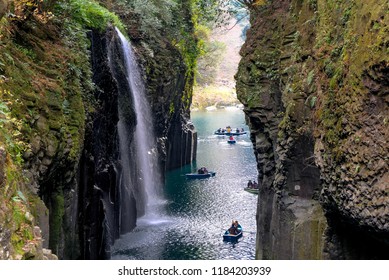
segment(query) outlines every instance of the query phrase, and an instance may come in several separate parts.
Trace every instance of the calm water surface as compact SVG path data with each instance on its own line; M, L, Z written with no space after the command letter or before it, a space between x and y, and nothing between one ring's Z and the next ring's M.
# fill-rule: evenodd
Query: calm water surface
M215 129L229 125L233 127L242 127L248 131L244 121L244 113L240 110L220 110L209 112L192 112L192 120L198 132L198 144L197 161L192 164L168 173L164 191L164 199L155 205L153 211L138 221L137 226L133 231L121 237L114 245L112 259L163 259L167 260L178 259L184 260L203 259L255 259L255 220L257 196L246 192L243 189L249 179L256 179L257 175L255 158L250 140L248 135L236 137L237 143L232 145L227 143L227 137L212 135ZM223 242L222 235L225 230L230 224L232 219L237 219L244 228L244 236L235 244ZM200 166L206 166L209 170L216 171L216 177L201 180L187 180L183 174L196 171Z

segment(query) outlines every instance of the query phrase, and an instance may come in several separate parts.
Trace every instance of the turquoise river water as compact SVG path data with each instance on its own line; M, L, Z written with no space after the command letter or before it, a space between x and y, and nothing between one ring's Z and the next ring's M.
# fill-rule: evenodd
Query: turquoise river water
M227 126L243 128L248 131L244 118L244 113L240 110L220 110L208 112L192 112L192 120L198 132L198 144L197 159L193 164L167 173L163 199L157 203L152 212L138 220L136 228L115 242L112 253L112 259L196 260L249 259L255 259L255 243L257 195L251 194L243 190L249 179L255 180L257 176L255 157L249 135L236 136L237 144L228 144L226 136L217 136L212 133L218 128ZM222 237L225 230L231 223L232 219L237 219L242 226L244 231L243 237L236 244L223 242ZM205 166L211 171L216 171L216 177L200 180L186 180L185 173L195 172L200 166Z

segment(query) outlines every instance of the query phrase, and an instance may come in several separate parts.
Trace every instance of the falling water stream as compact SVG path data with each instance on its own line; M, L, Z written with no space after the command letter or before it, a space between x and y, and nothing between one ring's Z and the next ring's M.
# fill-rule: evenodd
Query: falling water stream
M136 180L137 188L146 192L146 201L145 214L142 219L152 222L157 219L160 211L160 207L163 202L161 198L161 175L158 163L158 156L156 152L156 139L154 133L152 117L149 104L146 98L145 88L135 55L132 47L122 33L117 28L116 31L120 39L126 70L125 72L133 103L136 116L136 125L134 137L135 156L136 160L130 159L137 164L137 176ZM123 166L130 166L129 159L128 135L124 124L121 119L118 125L120 145L120 150ZM124 167L123 173L128 172L122 177L126 178L130 172Z

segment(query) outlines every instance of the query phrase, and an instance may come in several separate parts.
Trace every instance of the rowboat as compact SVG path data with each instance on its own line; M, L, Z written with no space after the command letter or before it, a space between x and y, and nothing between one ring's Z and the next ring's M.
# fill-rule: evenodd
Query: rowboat
M221 135L232 136L230 135L235 136L237 136L247 134L247 132L246 131L240 132L232 132L234 131L228 132L227 131L223 132L215 131L214 134L217 135Z
M237 228L238 229L238 233L237 234L233 234L229 233L229 229L228 231L227 229L223 235L223 241L231 242L235 242L240 238L243 236L243 230L241 226L239 224Z
M209 178L215 176L216 172L210 171L209 172L204 174L194 173L189 173L185 174L187 179L202 179Z
M254 194L258 194L259 193L259 189L249 188L247 187L243 189L246 191Z
M226 141L230 144L235 144L236 142L236 140L234 139L230 140L228 140Z

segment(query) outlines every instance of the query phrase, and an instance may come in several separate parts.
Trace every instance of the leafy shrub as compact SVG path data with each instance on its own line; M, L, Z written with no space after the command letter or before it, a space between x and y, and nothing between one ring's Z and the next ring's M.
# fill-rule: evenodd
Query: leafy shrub
M128 6L138 17L138 23L142 32L150 34L158 30L161 31L168 31L168 33L172 33L172 29L177 23L180 19L174 15L178 6L175 0L151 0L147 1L141 0L123 0L126 6Z
M67 11L72 18L77 22L83 26L100 30L104 30L110 22L111 23L123 31L124 30L124 26L117 15L111 12L93 0L71 0L69 1L64 1L60 2L58 6L61 11Z

